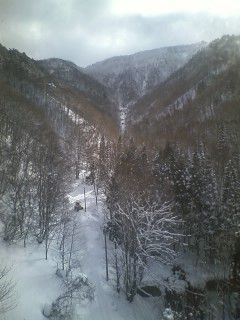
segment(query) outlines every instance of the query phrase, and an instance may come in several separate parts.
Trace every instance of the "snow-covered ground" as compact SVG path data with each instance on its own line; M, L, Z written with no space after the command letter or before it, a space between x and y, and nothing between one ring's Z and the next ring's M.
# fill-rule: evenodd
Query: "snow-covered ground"
M160 318L159 313L159 302L158 298L143 298L137 295L133 303L129 303L126 299L123 293L117 293L115 288L114 271L110 269L110 277L108 282L106 282L104 240L102 230L104 222L104 211L103 199L99 198L98 205L96 207L95 194L92 186L87 186L78 181L73 184L72 191L69 195L70 207L73 208L75 201L80 200L83 204L84 194L84 187L86 188L87 210L86 214L83 209L77 214L76 225L76 235L74 252L74 259L79 261L74 272L78 274L84 273L95 289L94 294L94 301L85 302L79 302L76 308L75 320L79 319L86 320L155 320ZM42 314L42 309L45 305L49 305L62 293L64 289L61 284L61 280L56 275L57 263L59 266L58 254L54 245L50 246L48 262L44 257L44 249L42 245L28 243L27 248L23 248L23 243L13 244L8 245L4 242L0 242L0 251L1 263L12 266L11 276L16 283L16 293L17 307L1 317L1 320L41 320L46 319ZM111 248L112 244L108 241L109 253L111 257ZM74 214L72 209L70 209L69 214Z
M119 105L119 109L120 123L121 132L123 133L125 131L126 123L126 119L128 110L127 107L125 107L121 105Z
M30 244L25 248L23 247L23 243L17 244L7 244L1 241L0 248L0 261L2 265L6 265L11 268L10 275L11 279L15 282L16 287L15 300L16 298L17 307L4 315L0 315L0 320L41 320L45 319L42 313L42 309L47 302L55 300L61 291L61 285L60 280L55 276L56 266L56 261L53 252L51 251L48 262L44 259L44 250L42 245Z
M87 212L80 211L78 222L79 226L79 240L77 241L82 247L79 256L82 273L86 274L90 282L94 285L95 289L94 300L86 304L78 304L76 319L89 320L154 320L159 319L159 308L157 299L148 299L137 296L133 303L129 303L126 299L123 293L118 294L114 286L114 275L110 270L110 278L108 282L106 281L105 264L104 237L103 239L102 227L104 223L103 205L101 197L98 202L98 207L96 206L94 190L92 186L86 187ZM69 198L72 203L78 200L83 201L83 185L80 183L76 183ZM108 247L111 248L111 243L108 243Z
M69 197L70 206L69 213L76 225L76 230L74 244L73 271L76 276L85 274L94 290L94 301L83 300L74 300L76 305L74 320L153 320L162 319L160 310L164 300L160 298L143 298L137 295L131 304L127 301L123 292L116 293L115 273L111 263L113 244L108 240L109 270L109 281L106 281L104 236L102 231L104 223L104 199L100 192L97 206L96 202L94 188L85 184L80 180L73 183ZM43 307L50 304L60 295L64 292L62 281L56 274L57 267L60 266L59 255L56 244L52 244L49 251L49 259L45 261L44 247L33 241L28 243L26 248L23 247L23 242L11 244L1 241L0 246L0 264L12 267L10 275L16 285L16 295L17 307L0 318L2 320L46 320L42 314ZM194 263L194 256L182 254L173 263L182 267L186 274L186 280L196 287L204 287L207 280L214 278L217 272L219 278L224 278L224 269L216 264L213 275L212 269L205 265ZM146 273L142 284L158 284L163 294L166 287L181 292L185 290L187 282L179 279L177 274L173 275L171 266L165 266L158 263L153 263ZM87 211L82 210L77 213L72 209L76 201L80 201L84 206L84 187L86 194Z
M87 186L80 180L73 183L69 197L70 206L69 215L73 218L76 225L76 230L74 244L73 271L76 276L85 274L94 290L94 301L83 300L74 300L76 304L74 320L151 320L162 319L161 315L163 299L159 298L143 298L137 295L131 304L127 301L123 292L116 293L115 273L111 263L113 244L108 240L109 270L109 281L106 281L104 239L102 230L104 223L104 197L99 194L97 206L93 186ZM46 262L44 255L44 247L33 241L24 248L22 241L17 244L9 244L0 241L0 252L1 264L12 267L10 275L16 285L16 295L17 307L0 318L2 320L46 320L42 314L43 307L50 304L60 295L64 292L62 281L56 274L57 266L60 266L59 255L56 245L52 244L49 251L49 258ZM194 256L182 254L173 263L182 267L186 274L186 280L196 287L203 287L207 280L214 278L217 272L219 278L224 278L224 269L217 265L214 269L214 275L210 266L194 263ZM158 263L153 263L146 273L142 284L158 284L163 294L166 287L181 292L185 290L187 282L179 279L177 274L173 275L171 266L165 266ZM72 209L76 201L80 201L84 206L84 187L86 192L87 211L82 210L77 213Z

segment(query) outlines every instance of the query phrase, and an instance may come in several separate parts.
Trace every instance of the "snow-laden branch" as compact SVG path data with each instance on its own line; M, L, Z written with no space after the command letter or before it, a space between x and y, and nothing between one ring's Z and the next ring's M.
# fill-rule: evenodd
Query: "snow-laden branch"
M130 292L130 296L134 295L137 287L143 278L143 274L150 261L157 260L163 263L170 263L175 258L176 254L174 246L182 235L177 232L179 226L182 222L173 213L172 204L168 202L158 203L152 203L148 200L141 204L131 199L122 205L118 204L117 209L112 218L111 225L115 237L120 247L119 252L122 258L122 267L124 270L124 279L126 286L126 292Z

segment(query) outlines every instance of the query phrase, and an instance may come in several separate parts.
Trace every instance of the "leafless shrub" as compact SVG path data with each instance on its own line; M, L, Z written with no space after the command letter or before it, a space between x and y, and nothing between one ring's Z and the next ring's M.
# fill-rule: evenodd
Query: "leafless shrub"
M1 267L0 265L0 314L6 313L8 311L15 308L16 306L15 288L15 284L13 280L10 277L10 271L11 269L7 267Z

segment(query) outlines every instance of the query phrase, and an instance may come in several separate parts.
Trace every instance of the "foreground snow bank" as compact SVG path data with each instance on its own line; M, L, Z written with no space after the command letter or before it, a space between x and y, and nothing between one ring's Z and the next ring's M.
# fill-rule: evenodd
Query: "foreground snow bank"
M11 276L16 285L16 297L17 307L4 315L1 315L1 320L41 320L46 319L42 314L42 309L45 304L56 299L61 294L60 279L55 275L56 267L56 261L53 252L49 254L49 259L47 262L44 258L44 248L40 245L34 243L25 248L20 244L8 244L4 242L0 242L0 261L2 265L6 265L12 268L11 272Z
M73 319L75 314L75 309L76 305L86 301L93 301L94 297L94 288L90 282L89 282L87 277L83 274L75 275L71 272L63 274L62 270L57 270L57 274L61 277L62 281L63 281L64 291L51 305L45 305L42 311L43 315L47 318L51 320L66 320Z

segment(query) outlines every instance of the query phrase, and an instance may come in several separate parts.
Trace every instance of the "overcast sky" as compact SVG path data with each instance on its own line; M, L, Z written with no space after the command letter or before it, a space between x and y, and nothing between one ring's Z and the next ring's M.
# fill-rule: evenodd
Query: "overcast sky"
M240 34L240 0L0 0L0 42L9 48L15 48L36 59L53 57L57 57L73 61L79 65L84 66L115 55L129 54L134 52L166 46L191 43L203 40L209 41L224 34Z

